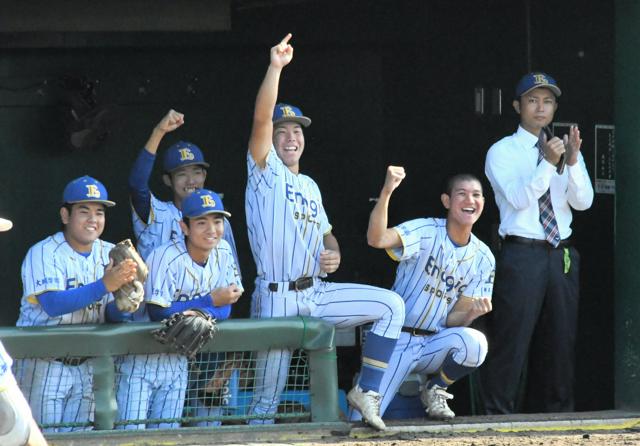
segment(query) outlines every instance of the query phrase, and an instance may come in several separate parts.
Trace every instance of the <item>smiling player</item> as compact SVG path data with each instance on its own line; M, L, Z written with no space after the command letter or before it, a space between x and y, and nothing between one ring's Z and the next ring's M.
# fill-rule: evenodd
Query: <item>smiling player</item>
M23 295L17 327L80 324L92 324L104 322L106 304L113 300L112 292L136 278L136 264L129 258L114 267L110 266L109 252L114 245L99 238L104 230L106 217L106 208L116 205L108 197L107 190L101 182L88 176L83 176L72 181L65 187L60 215L64 229L34 245L28 252L22 264ZM93 371L90 358L62 358L28 359L16 361L16 377L29 401L34 417L39 424L78 423L90 424L93 419L94 400L93 389ZM70 428L48 429L62 431L91 429L83 426Z
M132 168L129 179L131 197L134 232L137 239L137 249L145 260L153 249L171 240L182 237L180 222L182 218L182 203L185 197L204 186L209 165L205 160L202 151L194 144L182 141L175 143L166 150L163 163L163 183L172 190L172 201L161 201L150 191L148 183L160 143L166 134L174 131L184 124L184 114L171 109L154 128L145 146L140 152ZM236 265L239 265L233 233L228 220L224 219L224 238L232 249Z
M495 267L494 257L488 247L471 233L472 227L483 211L484 199L480 182L472 175L462 174L452 177L441 196L442 204L447 210L447 219L421 218L408 221L392 228L388 227L388 208L391 195L405 177L404 167L389 166L379 199L370 216L367 238L370 246L386 249L390 256L399 263L393 289L405 300L406 315L400 338L394 350L380 387L382 395L381 414L385 411L404 380L412 372L426 376L428 380L421 393L421 399L429 416L438 419L449 419L455 416L446 401L454 397L445 390L449 385L472 372L483 363L487 352L487 341L482 333L467 326L478 317L491 311L491 299Z

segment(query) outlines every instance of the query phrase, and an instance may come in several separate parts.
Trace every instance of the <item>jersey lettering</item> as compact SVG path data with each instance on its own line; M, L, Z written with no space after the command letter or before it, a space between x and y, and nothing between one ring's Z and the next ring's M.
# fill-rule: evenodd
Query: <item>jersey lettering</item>
M292 185L286 182L285 191L287 200L293 203L298 203L304 207L308 207L310 209L311 217L317 217L319 208L317 202L314 200L309 200L300 192L294 190Z

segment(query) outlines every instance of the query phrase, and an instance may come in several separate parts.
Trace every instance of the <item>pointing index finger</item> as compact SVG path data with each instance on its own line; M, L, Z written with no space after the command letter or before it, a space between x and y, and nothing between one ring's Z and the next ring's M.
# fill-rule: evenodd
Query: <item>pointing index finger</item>
M281 44L286 46L291 38L292 38L292 34L290 33L289 33L282 39Z

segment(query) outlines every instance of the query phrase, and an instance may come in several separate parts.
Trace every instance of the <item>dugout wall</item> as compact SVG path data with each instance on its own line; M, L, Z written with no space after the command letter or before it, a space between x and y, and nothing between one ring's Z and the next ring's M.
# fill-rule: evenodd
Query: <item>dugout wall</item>
M281 99L299 105L314 123L306 132L307 146L301 168L317 180L343 254L342 264L333 281L359 281L388 287L392 284L394 264L382 253L366 246L365 233L369 211L382 183L386 165L392 163L407 166L409 176L393 199L390 222L426 215L443 215L439 200L441 181L454 172L468 171L483 178L484 154L493 141L515 130L518 121L510 106L513 85L528 68L552 72L564 90L556 120L582 124L585 158L590 174L595 169L594 126L613 123L614 2L481 0L470 3L444 0L354 1L247 0L230 2L230 30L201 32L107 31L0 32L0 163L3 179L0 195L0 215L12 219L16 226L11 232L0 234L2 325L13 325L17 318L20 293L20 263L30 245L59 229L58 204L64 184L71 178L89 173L104 182L118 205L108 212L104 239L114 241L132 236L126 184L129 168L153 127L171 107L186 114L186 125L164 140L160 150L180 138L199 144L211 164L206 186L223 193L226 205L231 211L246 291L233 316L247 316L254 270L247 239L244 214L245 156L255 94L268 62L268 48L291 30L297 56L282 78ZM582 410L614 408L614 386L609 374L614 366L613 279L613 195L598 194L590 211L575 214L574 231L582 256L582 291L579 323L576 408ZM64 106L59 81L67 76L93 81L99 105L114 105L117 111L105 142L90 150L69 150L67 123L69 108ZM486 210L476 229L477 236L491 244L498 219L490 188L485 180ZM358 362L358 346L339 348L340 386L347 389ZM168 198L157 165L150 185L161 198ZM456 413L463 414L471 410L463 396L466 392L456 389ZM484 91L484 108L477 109L478 91Z

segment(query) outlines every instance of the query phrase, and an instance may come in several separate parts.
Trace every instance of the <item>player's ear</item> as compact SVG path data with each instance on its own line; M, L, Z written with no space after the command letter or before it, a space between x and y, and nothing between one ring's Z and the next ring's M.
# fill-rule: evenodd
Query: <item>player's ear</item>
M450 206L450 197L448 194L444 193L442 193L441 196L441 201L445 209L449 210Z
M163 181L163 182L166 186L171 187L172 185L171 178L169 174L165 173L164 173L162 177Z
M67 225L69 222L69 218L70 216L69 211L66 206L62 206L60 209L60 214L61 220L64 225Z
M518 115L519 113L520 115L520 101L518 100L514 100L512 104L514 109Z
M187 224L182 220L180 220L179 223L181 228L184 235L188 237L189 235L189 228Z

